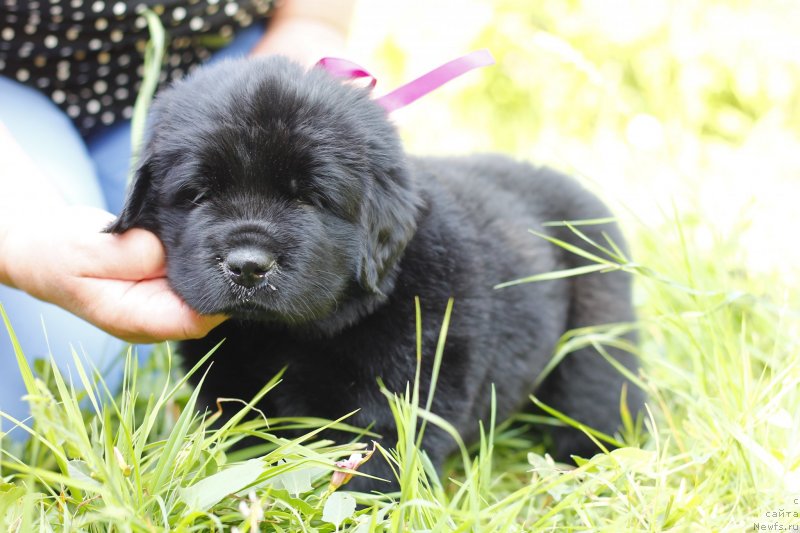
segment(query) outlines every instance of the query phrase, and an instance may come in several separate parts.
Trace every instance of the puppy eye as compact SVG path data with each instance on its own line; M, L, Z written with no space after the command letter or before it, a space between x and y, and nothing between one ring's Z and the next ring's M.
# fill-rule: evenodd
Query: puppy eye
M207 200L208 195L207 191L202 191L198 193L197 193L193 200L192 199L192 203L199 206Z
M295 178L293 178L287 182L287 191L289 195L293 200L296 205L309 207L315 203L313 197L314 195L312 190L306 184L302 184Z
M179 193L176 199L179 204L191 209L202 206L208 199L208 190L202 190L198 191L194 190L184 190Z

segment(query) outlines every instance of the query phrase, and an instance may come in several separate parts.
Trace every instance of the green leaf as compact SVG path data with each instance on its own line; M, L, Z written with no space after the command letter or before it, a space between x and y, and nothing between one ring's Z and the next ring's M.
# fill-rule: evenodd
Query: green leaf
M600 271L608 271L619 270L620 267L603 263L605 264L592 264L563 270L547 272L523 278L502 283L494 286L494 289L500 289L521 284L554 280L583 275Z
M264 463L262 459L251 459L251 460L229 467L213 475L208 477L189 487L179 489L180 498L190 509L206 511L227 496L243 490L256 481L259 476L263 473Z
M335 492L328 497L324 507L322 520L332 524L338 529L342 522L354 515L356 508L356 502L353 496L345 492Z
M3 524L7 514L15 507L21 504L21 500L25 496L26 492L24 488L14 484L0 482L0 525Z
M316 467L310 467L306 468L302 468L285 472L269 480L268 483L277 489L283 488L295 497L313 490L312 479L318 476L320 472L326 472L327 470Z
M75 480L81 481L90 485L95 486L98 490L102 488L102 484L92 477L91 469L85 461L79 460L72 460L67 463L67 473L69 477Z
M141 87L137 96L134 107L134 112L131 123L131 133L132 163L128 178L129 183L137 165L140 146L143 141L147 112L157 87L163 61L165 48L165 31L159 17L152 11L147 9L142 12L147 22L150 39L146 45L144 63L144 73Z

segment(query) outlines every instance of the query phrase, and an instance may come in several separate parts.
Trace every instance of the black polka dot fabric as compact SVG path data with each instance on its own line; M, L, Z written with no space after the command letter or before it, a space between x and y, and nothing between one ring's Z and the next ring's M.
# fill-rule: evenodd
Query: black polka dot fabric
M87 136L102 127L132 116L134 102L142 81L144 53L149 34L143 11L148 8L158 15L167 33L168 46L160 82L182 77L210 56L211 52L230 41L237 30L266 19L277 0L163 0L157 1L85 0L0 0L0 74L36 88L48 95L74 122L82 135Z

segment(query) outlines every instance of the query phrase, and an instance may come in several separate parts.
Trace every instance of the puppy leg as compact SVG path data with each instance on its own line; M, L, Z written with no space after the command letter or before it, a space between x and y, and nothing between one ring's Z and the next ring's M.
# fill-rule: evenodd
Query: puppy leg
M535 393L538 398L546 404L590 427L612 436L621 426L620 403L623 386L627 387L626 397L628 407L634 418L643 405L644 396L641 390L631 383L594 348L585 347L567 355ZM633 321L634 316L630 300L630 279L627 274L619 272L581 276L574 279L570 313L569 329L598 325ZM572 428L555 428L552 432L554 443L553 455L557 460L569 461L571 454L589 458L600 450L584 433ZM638 364L632 354L606 346L608 354L635 374ZM635 333L630 333L624 338L635 343Z

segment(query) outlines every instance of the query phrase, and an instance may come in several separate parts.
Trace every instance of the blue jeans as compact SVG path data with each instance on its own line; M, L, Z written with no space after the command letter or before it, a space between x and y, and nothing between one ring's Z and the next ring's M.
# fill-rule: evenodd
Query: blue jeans
M70 204L99 207L118 214L123 203L130 156L130 122L118 123L83 140L66 115L46 97L37 91L0 75L0 120L25 151L49 176L53 184ZM126 344L56 306L39 301L20 291L0 285L0 302L4 307L28 360L52 357L65 375L78 376L70 370L73 347L83 358L87 358L100 370L116 367L103 377L112 388L118 386L121 379L121 366L111 364L119 361ZM29 408L20 398L26 393L12 348L4 327L0 323L0 410L18 419L26 418ZM231 44L214 54L209 62L245 56L264 34L264 28L259 25L240 31ZM11 424L0 417L0 428L10 429ZM25 436L20 430L10 434L17 439ZM141 347L140 353L149 352L149 348Z

